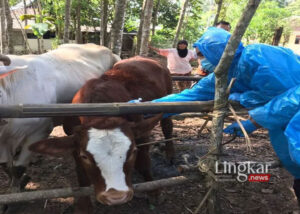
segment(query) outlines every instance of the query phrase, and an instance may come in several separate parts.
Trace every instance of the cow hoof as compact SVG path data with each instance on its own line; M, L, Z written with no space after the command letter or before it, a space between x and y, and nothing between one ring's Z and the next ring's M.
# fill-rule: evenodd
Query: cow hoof
M164 197L162 195L160 190L155 190L147 193L148 197L147 199L149 204L155 205L159 205L163 203L164 201Z
M21 212L22 209L24 209L25 205L24 203L18 203L20 204L16 204L6 205L6 209L4 213L5 214L15 214Z
M75 213L74 212L74 206L71 205L67 207L62 213L63 214Z
M21 179L20 181L20 185L21 191L23 191L28 183L31 179L31 177L26 174L24 174Z
M8 208L8 206L6 205L0 205L0 214L5 214L5 213Z
M174 161L175 163L174 158L175 157L169 157L167 156L166 158L168 163L170 166L174 165Z

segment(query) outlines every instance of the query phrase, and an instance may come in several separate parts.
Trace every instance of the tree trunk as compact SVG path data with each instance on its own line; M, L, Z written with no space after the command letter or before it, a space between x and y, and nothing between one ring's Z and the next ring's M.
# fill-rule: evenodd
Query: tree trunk
M6 19L6 32L7 38L6 36L8 47L8 53L12 54L14 51L13 36L13 31L12 33L13 27L13 23L10 11L9 0L4 0L5 17Z
M44 43L43 36L40 38L38 38L38 44L39 54L43 53L44 51ZM43 17L41 4L40 0L37 0L37 7L40 18L41 17L40 19L43 20Z
M182 6L180 14L180 17L178 21L178 24L177 24L175 36L173 42L173 47L175 48L177 45L177 43L180 33L183 21L184 21L185 14L188 3L188 0L184 0L183 6Z
M150 33L150 28L152 16L153 6L153 0L147 0L144 12L144 18L142 31L141 38L141 42L139 55L146 56L147 56L148 52L148 45Z
M122 41L124 24L125 18L126 6L127 0L116 0L114 18L111 31L111 43L110 47L114 54L121 55Z
M186 10L186 14L185 18L183 22L183 27L181 28L181 32L186 32L186 28L188 27L189 17L189 13L191 9L191 7L188 7Z
M138 31L137 36L137 41L135 53L137 56L140 52L141 42L142 33L144 18L144 14L145 8L147 1L148 0L144 0L143 3L142 9L140 15L140 22Z
M160 3L160 0L156 0L156 2L153 12L152 28L152 36L156 35L155 34L155 28L157 24L157 15Z
M217 8L217 12L214 20L213 26L215 26L217 24L221 10L222 6L223 0L218 0L220 1L216 2L218 6Z
M24 52L27 53L28 53L27 42L28 42L27 37L26 29L24 29L24 40L26 40L24 43ZM27 14L27 9L26 0L23 0L24 12L24 14ZM27 26L28 22L26 18L25 21L25 26ZM22 27L21 25L20 27Z
M109 1L107 0L102 0L101 3L101 15L100 32L100 45L106 46L108 45L107 42L108 39L107 38L108 34L107 33L108 14L108 9Z
M69 34L70 21L71 5L71 0L65 0L65 14L64 31L63 42L66 43L70 42L69 41L69 36L70 32Z
M77 22L76 28L75 39L77 44L81 44L82 42L81 26L81 21L80 16L81 18L81 0L77 0L76 13L76 24Z
M277 46L278 46L283 32L283 27L280 27L276 29L274 33L272 44L272 45Z
M6 36L6 30L5 25L6 21L5 17L5 13L4 0L0 0L0 19L1 23L0 28L1 32L0 37L1 35L1 42L0 40L1 44L0 43L1 47L1 54L4 53L8 52L6 51L8 46Z
M221 144L222 144L223 133L224 119L227 111L228 103L228 97L229 93L226 92L227 87L228 83L228 71L232 62L234 58L234 54L256 10L261 0L249 0L249 1L237 25L234 32L230 38L222 56L214 72L215 74L215 94L214 109L213 114L211 138L210 143L211 141L210 151L215 150L217 151L217 154L211 155L207 158L209 159L208 165L211 171L215 172L216 161L218 161L218 154L220 154L222 150ZM220 204L218 200L218 192L220 187L218 183L208 174L207 179L207 185L211 185L212 189L208 203L208 213L216 214L221 213Z

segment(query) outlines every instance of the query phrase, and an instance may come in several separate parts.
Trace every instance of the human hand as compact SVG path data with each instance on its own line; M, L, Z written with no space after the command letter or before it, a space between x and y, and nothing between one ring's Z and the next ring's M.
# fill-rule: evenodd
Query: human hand
M238 101L239 103L241 94L239 93L233 93L229 95L229 100L236 101Z
M223 132L227 134L232 134L236 133L236 135L240 137L244 137L244 135L240 127L237 122L235 122L224 129ZM249 120L244 120L246 121L241 121L241 122L245 129L248 134L249 134L256 130L258 128Z
M142 98L137 98L139 99L136 99L128 101L128 103L138 103L142 102Z

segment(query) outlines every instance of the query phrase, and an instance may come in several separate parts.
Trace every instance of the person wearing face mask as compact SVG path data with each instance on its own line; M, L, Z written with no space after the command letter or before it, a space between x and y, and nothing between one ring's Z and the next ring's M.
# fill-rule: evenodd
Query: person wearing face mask
M198 59L194 51L190 50L188 50L188 42L185 40L180 40L177 44L177 48L163 49L156 48L149 45L149 49L156 51L159 55L165 56L167 59L167 66L170 71L171 75L176 76L191 76L192 66L190 65L190 61ZM179 90L181 91L191 86L191 82L189 81L176 81L176 85Z
M198 55L198 62L199 66L197 70L197 73L201 76L206 76L214 71L215 67L216 66L212 65L201 53L199 54ZM222 20L223 21L218 22L215 26L215 27L223 29L229 32L231 30L231 26L230 23Z

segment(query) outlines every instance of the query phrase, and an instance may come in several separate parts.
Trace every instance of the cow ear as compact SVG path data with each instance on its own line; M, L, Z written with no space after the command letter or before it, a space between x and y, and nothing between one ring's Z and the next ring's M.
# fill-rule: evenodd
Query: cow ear
M63 137L57 138L52 138L44 140L39 141L29 146L29 150L34 152L48 155L55 156L61 156L70 153L75 150L74 136L72 135L70 136Z
M161 114L156 115L153 117L147 118L149 119L144 119L139 122L133 123L131 123L131 127L133 131L135 138L139 138L144 136L148 134L162 118L162 114L163 116L162 112Z

